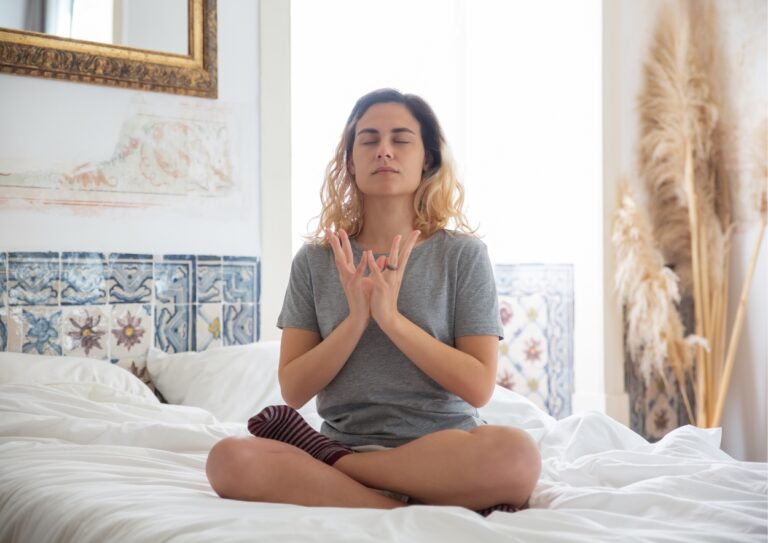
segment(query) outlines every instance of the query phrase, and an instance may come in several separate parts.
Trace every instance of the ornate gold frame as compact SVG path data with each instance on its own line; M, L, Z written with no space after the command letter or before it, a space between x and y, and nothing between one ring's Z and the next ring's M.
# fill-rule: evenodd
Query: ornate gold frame
M218 93L217 74L217 11L216 0L189 0L189 56L180 55L62 38L37 33L0 28L0 72L76 81L122 87L212 98L216 98Z

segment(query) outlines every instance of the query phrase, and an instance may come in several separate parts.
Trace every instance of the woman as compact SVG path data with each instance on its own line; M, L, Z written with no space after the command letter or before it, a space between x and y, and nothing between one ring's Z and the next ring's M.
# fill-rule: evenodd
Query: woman
M368 94L355 103L333 161L329 165L322 193L323 208L315 237L296 254L278 326L282 329L279 380L286 406L271 406L248 421L253 438L228 437L217 444L208 455L207 474L212 486L221 497L312 506L394 508L409 503L463 506L485 514L493 510L515 510L526 502L540 475L540 456L534 441L522 430L484 424L475 410L491 398L495 382L498 343L501 332L493 275L485 245L472 235L462 211L463 191L447 158L442 131L432 110L421 98L385 88ZM318 412L323 418L322 434L313 430L295 410L317 395ZM452 220L458 231L444 229Z

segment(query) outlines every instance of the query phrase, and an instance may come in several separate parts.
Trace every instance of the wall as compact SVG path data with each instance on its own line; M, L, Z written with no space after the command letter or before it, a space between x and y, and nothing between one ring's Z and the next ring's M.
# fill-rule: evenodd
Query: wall
M702 0L693 4L702 11L713 10L716 22L706 39L714 44L716 52L710 68L720 74L716 79L721 100L721 117L726 126L728 146L723 159L732 184L736 225L733 235L729 290L729 323L733 321L740 291L757 233L757 214L755 202L760 183L765 183L766 136L759 133L768 130L768 71L765 60L768 47L767 4L762 0L736 0L729 2L710 2ZM644 2L625 1L605 1L606 107L606 152L615 154L606 173L606 184L618 183L620 175L628 175L630 179L637 179L635 148L638 134L638 116L635 108L642 81L642 63L646 57L659 11L669 1L649 0ZM749 299L744 331L739 342L735 367L722 422L723 432L722 448L737 459L765 462L768 453L766 403L768 348L768 280L768 242L764 239Z
M5 250L26 251L43 250L64 251L79 250L148 253L260 255L259 172L259 88L258 3L230 0L218 3L218 39L219 99L211 100L14 75L0 74L0 172L16 174L34 172L70 172L82 163L103 163L111 159L125 127L124 123L141 115L188 121L216 121L227 128L234 189L222 198L181 197L167 200L160 206L145 205L140 207L58 206L31 204L18 198L8 199L9 189L0 187L0 247Z

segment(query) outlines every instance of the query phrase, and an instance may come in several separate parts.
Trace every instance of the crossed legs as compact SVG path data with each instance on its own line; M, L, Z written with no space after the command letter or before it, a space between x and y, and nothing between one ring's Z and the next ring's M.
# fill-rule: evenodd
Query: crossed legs
M291 445L270 439L251 437L229 437L217 443L209 453L206 470L211 485L220 496L234 499L314 506L362 507L389 509L405 505L375 492L371 488L385 489L404 494L422 503L438 505L456 505L474 509L480 509L503 503L521 506L531 493L540 474L541 462L537 446L525 431L501 426L482 426L469 431L449 430L432 433L395 449L348 454L330 466Z

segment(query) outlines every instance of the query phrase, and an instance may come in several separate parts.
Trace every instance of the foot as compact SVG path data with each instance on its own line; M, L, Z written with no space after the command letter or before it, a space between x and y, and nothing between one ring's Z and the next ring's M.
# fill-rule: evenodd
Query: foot
M257 437L274 439L297 447L329 465L332 465L341 458L353 452L350 448L339 442L331 439L313 429L301 416L296 410L286 405L276 405L268 407L248 420L248 431Z
M479 514L485 517L496 511L509 512L518 512L521 508L508 504L499 504L491 507L476 511Z

